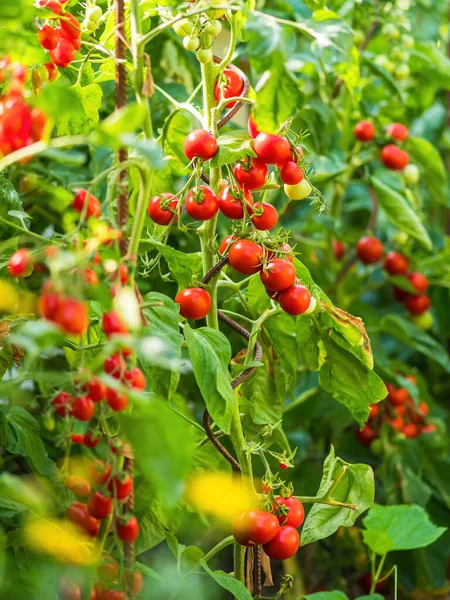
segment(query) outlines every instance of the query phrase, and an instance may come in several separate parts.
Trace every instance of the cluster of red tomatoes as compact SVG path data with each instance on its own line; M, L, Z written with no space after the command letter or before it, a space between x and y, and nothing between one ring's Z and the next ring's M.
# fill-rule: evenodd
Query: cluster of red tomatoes
M414 438L422 434L434 432L437 428L433 423L427 424L426 421L429 411L429 407L427 403L422 401L417 406L414 402L406 388L399 388L387 382L386 386L388 393L386 401L371 405L368 423L357 434L358 441L364 445L370 445L372 441L379 437L381 428L383 424L387 424L394 430L403 434L408 438ZM411 375L406 377L416 386L416 379Z
M305 516L303 505L299 500L292 496L285 497L279 496L273 500L272 506L273 512L269 512L258 509L252 509L244 511L233 521L232 532L236 541L243 546L262 545L265 552L269 557L278 560L285 560L293 556L297 551L300 545L300 536L297 530L302 524Z
M44 49L48 50L51 62L46 64L50 81L56 77L56 71L55 66L63 68L67 67L74 59L77 51L81 45L81 27L78 21L74 16L67 12L63 12L64 5L68 0L61 1L57 0L39 0L39 6L47 9L60 16L59 23L56 28L52 25L59 19L52 19L47 21L38 28L38 39L40 44Z
M25 99L26 92L25 85L27 77L27 68L18 63L12 63L7 55L0 59L0 85L4 85L2 94L0 96L0 156L5 156L42 139L47 122L47 118L44 112L39 108L30 106Z
M66 481L66 487L84 501L75 501L67 508L67 518L90 537L97 537L100 530L101 521L114 517L117 536L122 542L129 543L135 540L139 533L139 525L136 517L127 513L123 514L123 505L128 499L133 489L133 479L125 473L114 473L110 465L101 460L97 459L88 464L87 479L71 474ZM118 564L111 556L107 556L99 566L97 572L98 579L89 597L90 600L123 600L127 597L124 587L134 594L140 593L143 585L142 575L137 572L127 571L121 574ZM62 599L71 598L82 598L82 586L78 583L63 578L60 585L60 595Z
M384 165L391 170L403 170L409 163L409 157L408 153L402 150L396 144L388 144L382 148L380 158ZM355 137L362 142L368 142L373 140L376 133L374 125L369 121L360 121L355 125L354 130ZM387 128L386 132L387 136L400 143L404 141L409 135L409 129L400 123L391 123Z

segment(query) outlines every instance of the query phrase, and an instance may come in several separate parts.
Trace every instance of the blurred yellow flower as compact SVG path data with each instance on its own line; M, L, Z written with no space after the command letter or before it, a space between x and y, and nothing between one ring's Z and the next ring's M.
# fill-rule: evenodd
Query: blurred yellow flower
M24 529L24 533L25 543L31 548L36 551L46 553L58 560L65 563L72 563L81 566L90 566L94 565L98 562L99 550L95 542L82 533L75 525L68 521L60 520L47 520L34 517L27 522Z
M223 521L231 522L238 514L247 509L257 506L257 501L256 496L250 481L236 476L232 477L228 474L217 472L212 473L204 473L196 475L189 483L187 487L186 494L187 499L199 512L206 512L214 516Z

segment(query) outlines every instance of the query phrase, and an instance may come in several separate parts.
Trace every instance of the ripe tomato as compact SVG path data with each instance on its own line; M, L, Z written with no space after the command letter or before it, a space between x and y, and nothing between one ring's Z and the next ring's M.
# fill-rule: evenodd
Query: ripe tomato
M253 205L253 197L250 191L246 191L232 186L227 186L222 192L219 197L219 210L228 218L234 220L242 219L245 213L244 208L244 203L246 203L247 211L251 214L252 210L251 206Z
M299 183L303 180L304 176L303 172L299 166L293 161L287 160L283 165L280 170L280 177L283 183L290 185L295 185Z
M292 286L296 278L296 270L292 263L287 260L274 258L268 264L264 266L260 272L260 277L263 284L269 291L281 292Z
M400 123L393 123L388 126L386 131L387 135L398 141L403 142L409 135L409 131L407 127Z
M232 527L232 532L237 542L243 545L248 546L252 544L263 544L272 540L277 533L280 527L277 517L273 514L257 509L251 509L241 513L233 522Z
M39 298L38 307L40 315L44 318L53 322L56 322L56 318L62 301L61 297L57 294L53 293L45 293Z
M124 600L126 599L126 595L125 591L112 588L108 588L110 589L104 589L101 594L98 600Z
M44 49L49 50L53 50L57 46L59 38L55 29L51 25L45 24L38 29L38 40L40 44Z
M392 418L386 418L385 420L387 424L391 426L394 430L399 431L401 431L403 427L404 423L402 416L398 415L396 417Z
M428 279L422 274L418 272L412 272L407 275L407 278L413 287L420 293L425 293L428 288Z
M133 541L138 537L139 533L139 524L136 517L132 516L127 520L122 520L117 523L117 533L120 540L124 542L129 543Z
M69 39L76 39L80 37L81 32L81 28L80 24L74 15L70 14L71 13L66 12L60 20L60 26Z
M410 439L414 438L418 436L420 432L418 427L416 424L412 423L408 423L403 426L402 431L406 437Z
M136 595L140 593L143 587L144 582L143 577L141 573L137 571L133 572L126 572L125 576L127 584L132 594Z
M88 468L88 478L90 482L97 485L101 485L105 483L109 480L111 472L111 466L107 464L102 460L98 459L89 463Z
M48 62L44 64L44 65L47 70L48 74L48 79L50 82L54 80L56 78L57 74L57 70L55 66L52 62Z
M105 333L108 338L115 334L127 334L129 333L128 329L122 320L120 316L116 311L113 310L108 313L104 313L102 317L102 326Z
M226 98L236 97L241 95L244 85L244 81L238 73L232 69L225 69L222 74L226 79L226 83L223 89L223 97ZM219 79L215 83L214 93L217 104L221 99L221 91L220 80L221 76L219 74ZM227 108L232 108L236 103L236 101L225 104Z
M219 201L215 193L207 186L201 185L190 190L186 196L185 205L187 213L194 219L204 221L211 219L216 215L219 209Z
M99 531L100 526L100 522L89 514L87 509L87 505L80 502L73 502L67 510L67 516L69 520L79 526L83 529L92 537L96 537Z
M368 418L369 422L370 422L375 419L378 415L380 411L380 407L379 404L371 404L369 407L370 410Z
M368 446L377 436L376 431L367 423L362 429L357 431L357 438L359 442L363 445Z
M192 320L198 320L203 318L210 312L212 305L212 301L209 293L204 288L187 288L179 292L174 301L180 305L180 313L184 318Z
M401 150L395 145L391 144L384 147L381 152L381 160L386 167L393 170L401 170L405 168L409 162L409 154Z
M76 335L81 335L86 332L89 324L88 311L87 305L82 301L72 298L62 298L60 301L58 310L54 321L63 328L67 332Z
M90 397L94 402L100 402L106 398L106 391L107 387L105 383L101 379L97 377L91 377L88 382L84 384L83 389Z
M423 419L428 416L429 412L429 405L425 402L423 401L419 403L418 410L422 419Z
M358 258L366 265L375 263L380 260L383 254L383 245L378 238L371 236L365 236L359 240L356 247Z
M409 263L407 258L403 255L397 252L390 252L386 254L384 265L384 269L392 276L399 275L403 275L407 272Z
M91 433L88 432L84 434L83 442L86 447L91 448L95 448L98 444L100 442L100 438L98 437L92 437Z
M132 369L126 372L124 376L125 382L129 384L130 387L136 389L141 390L145 390L147 382L144 374L141 369L137 367L133 367Z
M72 415L77 419L81 421L88 421L92 419L95 413L95 405L89 396L82 396L75 399L72 405Z
M273 539L263 546L264 552L271 558L277 560L285 560L295 555L300 545L300 536L296 528L285 525L281 527Z
M121 476L112 478L108 485L108 490L112 492L114 497L118 500L126 500L128 497L133 487L133 481L131 476Z
M255 209L255 213L250 217L256 229L261 230L270 230L277 224L278 220L278 213L275 207L268 203L265 202L261 203L257 203L254 205Z
M341 261L345 254L346 250L345 244L342 242L337 240L333 240L332 245L333 251L334 257L335 255L336 260Z
M16 251L11 257L8 263L8 271L11 276L20 277L18 278L28 276L33 271L34 261L31 254L29 250L25 248L23 248Z
M167 193L162 193L154 196L151 199L148 206L148 213L150 217L155 223L165 226L172 222L176 222L178 219L178 208L180 201L178 197L173 194Z
M184 152L187 158L191 160L197 157L205 161L207 161L214 157L218 150L218 146L217 141L213 134L206 130L202 129L198 129L193 131L187 135L184 141Z
M242 274L249 275L256 273L262 268L262 262L264 255L264 251L261 246L249 240L239 240L231 246L229 253L229 263L233 269Z
M65 392L60 392L53 398L52 403L53 406L57 415L64 417L70 414L72 410L71 406L73 399L71 395Z
M106 359L103 364L104 371L116 379L120 379L125 372L127 366L121 355L116 353Z
M289 314L294 315L299 315L308 310L311 300L310 292L305 286L296 284L292 286L280 294L279 302L282 309Z
M249 133L252 138L256 138L259 134L260 132L256 123L254 120L252 115L251 114L248 120L248 129Z
M76 495L82 497L86 497L90 495L91 491L91 487L88 481L76 475L70 475L64 485Z
M111 513L112 505L112 500L111 496L106 496L97 491L94 491L89 498L87 506L88 506L88 511L91 516L97 519L102 519L107 517Z
M375 127L371 122L367 121L360 121L355 125L354 130L354 134L357 139L363 142L367 142L372 140L375 136Z
M274 503L274 510L277 510L277 504L281 506L285 506L288 508L288 512L283 515L281 513L278 517L279 525L287 525L292 527L297 528L301 526L303 522L305 517L305 513L304 508L301 502L297 499L291 496L292 497L286 498L280 497L276 498L276 503Z
M269 172L266 164L256 158L252 158L243 163L239 162L234 168L234 174L238 183L247 190L253 190L261 188L267 181Z
M94 195L88 194L87 190L82 189L78 189L72 203L72 206L77 212L82 213L86 205L86 218L93 217L97 218L101 215L101 211L100 202Z
M52 51L51 49L49 53L51 61L58 67L65 68L72 62L74 58L76 53L76 49L70 41L64 37L60 37L57 45Z
M421 432L423 434L432 433L436 431L437 429L436 425L434 424L429 424L422 427Z
M228 235L227 237L223 239L220 245L219 250L220 254L223 254L230 245L231 242L238 239L236 236L232 235Z
M261 132L255 139L253 144L254 150L260 160L267 164L285 163L291 156L291 148L287 139L275 134Z
M38 5L40 7L44 7L53 12L56 14L61 15L62 10L61 5L61 3L57 0L39 0Z
M128 398L126 394L119 392L112 388L107 388L107 403L111 409L115 412L122 412L127 408L128 404Z
M107 582L109 583L117 579L118 579L120 570L117 562L112 556L108 555L105 558L102 564L97 569L98 576L103 582Z
M420 315L426 312L431 307L431 303L430 298L426 295L412 296L414 295L408 295L405 304L406 308L408 312L414 315Z
M76 433L72 433L71 435L71 439L72 443L77 444L83 444L84 440L84 435L82 434Z
M392 384L388 383L387 382L386 386L388 393L387 397L387 401L393 406L400 406L407 402L409 398L409 394L406 388L398 388Z

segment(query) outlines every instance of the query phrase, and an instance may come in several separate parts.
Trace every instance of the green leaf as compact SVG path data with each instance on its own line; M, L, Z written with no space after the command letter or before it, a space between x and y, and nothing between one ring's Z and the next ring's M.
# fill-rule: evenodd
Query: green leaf
M219 146L219 150L210 162L210 168L218 168L244 159L249 156L253 157L257 156L252 147L252 139L246 131L241 130L227 133L220 135L217 140Z
M295 385L297 377L297 348L296 333L292 318L288 315L283 315L279 314L269 318L264 325L264 330L266 331L279 360L274 362L273 366L281 369L278 377L276 373L276 383L279 390L279 397L283 399L287 396L293 399Z
M99 120L99 111L101 107L103 94L102 89L97 83L92 83L83 87L77 84L68 89L75 92L81 104L82 111L70 117L64 116L57 121L57 132L59 136L66 135L83 134L87 134L91 132L97 124Z
M403 94L396 81L389 71L375 62L373 53L365 52L360 55L361 63L373 73L381 78L388 89L400 98L402 102L404 101Z
M155 393L164 397L171 398L175 392L180 378L179 366L178 362L181 357L181 349L183 341L183 337L179 331L179 307L172 299L167 296L157 292L151 292L145 296L145 303L152 305L144 307L144 311L149 323L145 330L145 333L162 341L174 359L174 368L169 374L165 368L159 367L151 362L149 364L150 367L146 371L152 383L152 388Z
M349 600L346 594L339 590L334 590L332 591L326 591L310 594L303 596L306 600Z
M127 133L124 133L119 136L120 145L129 147L132 151L130 153L130 157L135 157L141 160L149 167L153 170L162 170L167 166L162 156L161 149L157 142L153 140L143 138L139 136Z
M168 160L169 165L174 175L181 176L186 176L186 168L189 162L184 153L183 148L185 138L193 128L192 123L192 119L184 113L178 112L172 112L167 118L164 124L164 135L162 144L164 153Z
M161 244L160 242L152 241L152 244L164 258L168 265L170 271L181 289L192 286L194 282L202 277L202 261L200 253L186 253L175 249L167 245Z
M137 130L142 126L147 114L147 110L145 106L137 103L131 103L114 112L101 122L99 129L110 136L117 137L123 133L131 133Z
M37 105L49 116L58 121L64 118L78 118L83 116L84 111L80 96L74 87L68 87L58 80L51 84L44 86L37 97Z
M392 223L396 227L400 230L403 231L418 241L428 250L432 250L432 242L427 232L413 208L410 205L400 194L377 178L371 176L370 181L376 193L378 201L387 217Z
M214 571L210 569L208 565L204 560L200 560L200 563L204 570L215 580L217 584L231 593L236 600L252 600L252 597L250 593L243 583L236 579L232 576L220 570Z
M245 413L249 415L253 423L257 425L261 425L274 424L282 418L282 409L284 400L284 396L277 393L273 371L274 364L270 362L266 354L263 354L263 366L257 368L255 373L246 381L242 385L241 390L243 398L240 401L240 406Z
M167 505L172 506L178 501L183 492L183 481L190 471L193 460L194 441L191 427L181 418L169 408L168 404L160 400L145 401L141 400L133 400L133 411L120 414L119 419L125 436L132 444L138 469L155 487L156 491Z
M374 505L363 520L363 524L365 528L362 532L364 541L372 551L380 555L397 550L409 550L428 546L440 537L447 529L443 527L437 527L430 521L427 513L422 507L415 505L402 505L388 506Z
M187 323L184 328L184 332L187 343L195 377L201 393L209 412L216 423L225 433L229 433L235 402L234 392L231 387L228 366L231 359L231 348L228 340L221 332L205 327L193 330Z
M295 336L297 344L297 350L299 358L306 368L315 371L319 370L320 364L320 353L319 348L320 336L317 331L312 320L308 318L297 318L295 328Z
M447 189L446 190L447 180L446 169L440 154L436 147L427 140L423 138L415 137L410 137L407 141L405 147L413 161L422 167L421 176L426 186L432 193L434 199L441 204L448 206L449 203Z
M19 194L11 182L7 180L4 174L0 172L0 217L8 219L8 212L12 210L22 210L22 202ZM3 224L0 220L0 232L3 238L6 238L15 234L15 229L10 226Z
M427 356L442 366L448 372L450 372L450 359L445 347L428 334L417 327L412 323L400 316L394 315L385 315L380 322L380 330L385 333L394 337L407 346Z
M362 464L346 465L347 469L332 494L332 499L339 502L356 505L356 511L349 508L331 506L322 504L314 504L309 512L302 529L302 546L330 536L341 526L349 527L353 525L358 517L373 505L375 491L373 471L369 465ZM326 494L343 467L343 462L335 454L333 446L323 464L323 473L317 496L322 497Z

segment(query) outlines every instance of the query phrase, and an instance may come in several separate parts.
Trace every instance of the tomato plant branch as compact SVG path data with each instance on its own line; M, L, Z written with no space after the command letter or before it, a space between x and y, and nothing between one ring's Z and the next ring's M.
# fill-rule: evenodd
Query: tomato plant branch
M146 114L143 127L146 138L153 138L153 128L148 100L144 94L144 70L145 68L144 53L145 40L144 42L141 36L141 16L139 0L130 0L130 14L131 36L131 45L134 69L133 83L137 102L146 107Z
M76 135L72 136L64 136L47 141L41 141L30 144L3 157L0 161L0 172L15 163L34 156L52 148L64 148L74 146L86 145L89 140L87 136L83 135Z
M2 217L0 217L0 222L17 230L18 231L22 232L22 233L47 244L52 243L53 245L54 241L50 240L38 234L31 231L20 225L16 224L9 220Z
M370 594L372 594L375 592L376 586L380 578L383 566L387 555L385 553L381 558L377 568L375 572L372 572L372 579L371 583ZM372 564L374 568L375 564L375 559Z
M220 73L224 70L230 61L231 61L234 54L237 40L237 22L236 15L228 12L227 17L230 24L230 40L228 48L226 53L221 62L217 65L216 70Z
M207 562L218 553L223 549L234 543L234 537L231 535L222 540L215 546L206 554L204 556L202 560L206 562Z

